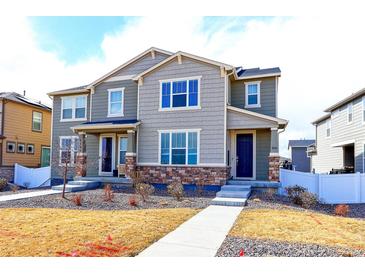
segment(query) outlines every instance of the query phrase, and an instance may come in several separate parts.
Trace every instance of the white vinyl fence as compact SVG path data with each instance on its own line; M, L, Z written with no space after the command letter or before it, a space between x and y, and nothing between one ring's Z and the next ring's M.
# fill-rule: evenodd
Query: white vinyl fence
M297 185L304 187L309 191L317 195L321 203L330 204L342 204L361 203L365 203L365 174L361 173L345 174L334 174L330 175L324 174L317 174L301 172L283 169L280 169L280 176L281 188L279 189L279 193L284 195L286 194L285 187Z
M51 186L50 185L51 172L50 167L34 168L28 168L18 164L15 164L14 171L14 184L24 187L29 188L35 188L40 187Z

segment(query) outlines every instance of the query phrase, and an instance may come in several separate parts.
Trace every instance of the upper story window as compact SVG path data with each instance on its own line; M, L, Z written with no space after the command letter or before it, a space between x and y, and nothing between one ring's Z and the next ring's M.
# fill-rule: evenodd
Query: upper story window
M160 80L160 110L190 109L195 109L200 107L200 76L198 77L194 77L181 79L165 80Z
M62 97L62 101L61 105L62 105L61 121L71 121L86 120L87 95L80 95L78 96L72 96Z
M245 107L247 108L260 107L260 81L256 82L249 82L245 83Z
M326 122L326 137L331 137L331 119L328 119Z
M350 102L347 106L347 120L348 124L352 123L353 119L353 104L351 103Z
M331 118L333 119L339 117L340 113L340 109L336 109L338 110L334 110L331 114Z
M40 112L33 111L32 118L32 130L35 131L40 131L38 132L42 131L42 113Z
M108 117L124 116L124 107L123 109L124 103L124 88L117 88L113 89L108 89Z
M199 130L186 130L178 131L174 130L172 131L164 131L160 132L160 164L186 165L197 165L199 157Z

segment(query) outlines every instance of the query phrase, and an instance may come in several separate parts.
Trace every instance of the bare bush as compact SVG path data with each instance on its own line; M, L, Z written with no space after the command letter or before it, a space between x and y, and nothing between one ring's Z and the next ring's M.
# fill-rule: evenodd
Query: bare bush
M183 185L180 181L176 180L175 180L167 186L168 192L171 196L172 196L178 201L180 201L183 196L184 196L184 192Z

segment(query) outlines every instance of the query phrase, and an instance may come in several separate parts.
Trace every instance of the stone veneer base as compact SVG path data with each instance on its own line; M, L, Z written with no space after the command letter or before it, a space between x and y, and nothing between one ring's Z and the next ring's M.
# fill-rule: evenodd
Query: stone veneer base
M268 157L269 161L269 181L277 181L278 183L279 179L280 161L280 157L278 156L270 156Z
M198 182L202 182L206 185L221 185L225 184L230 177L230 167L200 167L168 166L136 166L137 170L140 171L140 175L147 181L151 183L165 183L167 184L173 182L174 180L178 180L185 184L195 184Z

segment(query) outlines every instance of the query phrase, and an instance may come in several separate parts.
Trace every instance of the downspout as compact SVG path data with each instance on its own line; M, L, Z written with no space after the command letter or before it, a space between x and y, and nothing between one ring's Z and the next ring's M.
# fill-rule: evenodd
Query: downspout
M228 86L229 76L233 74L234 73L234 69L232 69L232 72L228 74L225 75L225 97L224 102L225 100L224 107L224 165L228 166L227 165L227 114L228 96Z

